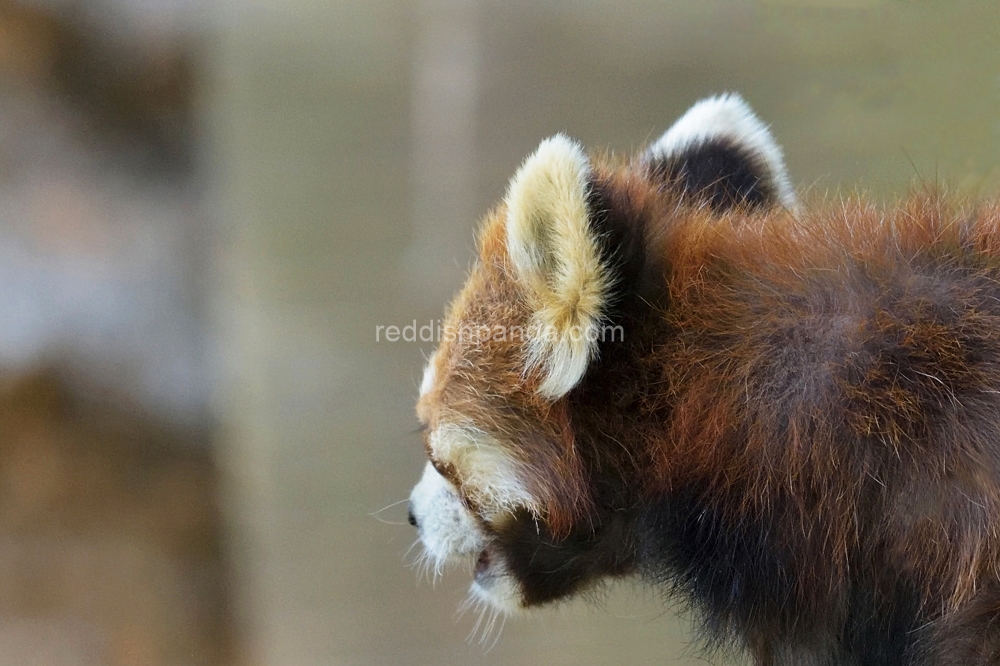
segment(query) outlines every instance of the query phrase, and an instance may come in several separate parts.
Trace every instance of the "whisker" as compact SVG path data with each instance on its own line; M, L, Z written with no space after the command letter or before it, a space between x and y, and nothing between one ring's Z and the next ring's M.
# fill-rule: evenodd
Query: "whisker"
M412 561L407 562L404 566L411 569L417 568L422 563L425 556L422 551L415 555ZM408 554L416 544L413 544L407 551Z
M461 620L468 612L472 608L476 605L477 599L474 597L470 596L461 602L456 610L456 621Z
M506 622L507 616L504 612L500 614L501 620L500 628L497 631L491 644L486 648L485 652L487 653L491 651L497 644L504 630Z
M417 537L406 550L402 555L402 558L405 560L410 554L417 545L421 543L421 538Z
M480 645L484 645L492 633L496 623L499 613L495 608L490 610L489 620L485 626L479 640Z
M392 521L383 519L373 514L368 514L374 518L378 521L383 524L394 526L401 526L408 525L408 521Z
M414 568L422 562L425 556L422 550L421 552L416 553L410 561L406 562L404 566L408 568ZM407 550L404 556L409 554L416 544L412 544Z
M434 584L434 579L431 574L433 563L429 554L425 551L422 555L418 576L418 580L427 582L433 586Z
M368 515L385 524L394 525L403 525L408 523L406 522L395 522L386 520L377 515L389 509L409 501L409 497L401 500L392 503L380 509L369 513Z
M474 638L478 633L481 625L488 609L486 604L481 602L477 605L479 612L478 618L472 630L466 640L469 643L473 642Z

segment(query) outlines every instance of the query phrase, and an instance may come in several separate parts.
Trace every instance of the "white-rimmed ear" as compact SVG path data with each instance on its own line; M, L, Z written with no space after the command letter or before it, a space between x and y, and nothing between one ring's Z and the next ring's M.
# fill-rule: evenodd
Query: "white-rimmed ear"
M702 100L694 105L648 149L644 157L657 176L668 180L688 193L706 200L715 208L724 210L739 205L762 208L780 205L792 211L797 209L798 203L787 173L782 152L769 130L739 95L726 94Z
M436 362L437 350L435 350L426 361L423 374L419 389L419 395L421 398L432 391L436 382Z
M506 197L507 249L518 278L525 285L533 313L528 332L527 371L542 368L544 377L538 390L542 396L552 400L560 398L579 383L596 351L600 322L607 300L608 278L600 260L600 248L591 228L588 205L590 166L581 146L560 133L544 141L524 163L511 182Z

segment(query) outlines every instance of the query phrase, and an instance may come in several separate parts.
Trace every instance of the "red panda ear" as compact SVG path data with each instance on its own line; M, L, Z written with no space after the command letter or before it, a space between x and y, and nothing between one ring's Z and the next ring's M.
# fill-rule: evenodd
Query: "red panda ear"
M564 135L556 135L542 142L534 154L527 159L511 182L505 199L506 211L507 249L518 279L525 287L532 312L529 327L526 364L527 372L539 368L544 374L538 393L549 400L559 399L580 382L596 350L600 321L606 305L609 279L601 263L598 243L591 229L588 204L590 165L581 147Z
M648 149L644 157L656 175L681 188L684 192L706 201L716 209L724 210L741 204L763 209L778 205L794 212L799 205L789 179L781 150L768 129L739 95L726 94L702 100L695 104Z

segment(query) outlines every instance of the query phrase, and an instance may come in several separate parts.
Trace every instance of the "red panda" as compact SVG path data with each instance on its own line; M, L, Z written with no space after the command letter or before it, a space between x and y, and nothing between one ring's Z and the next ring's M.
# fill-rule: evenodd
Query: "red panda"
M565 598L612 578L635 575L689 599L710 639L735 645L759 665L935 665L1000 663L1000 205L955 201L928 189L886 209L856 199L816 208L799 204L770 131L737 95L722 95L696 104L656 142L631 160L589 154L563 134L544 140L513 177L503 202L485 218L478 238L478 262L447 312L444 336L426 367L417 408L429 461L410 498L410 519L433 562L474 561L471 595L507 613Z

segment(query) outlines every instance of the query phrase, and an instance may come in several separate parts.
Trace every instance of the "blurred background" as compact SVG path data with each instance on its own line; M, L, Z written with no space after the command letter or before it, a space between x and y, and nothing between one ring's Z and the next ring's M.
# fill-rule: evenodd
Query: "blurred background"
M807 203L861 189L889 202L920 182L941 181L966 194L995 195L1000 187L1000 6L996 2L863 0L694 0L682 2L427 0L318 3L307 0L0 0L0 664L95 665L528 664L724 664L727 657L702 655L676 602L629 583L510 622L484 640L475 613L456 615L470 577L455 570L434 586L417 581L404 501L424 462L412 408L429 342L376 342L375 327L437 320L473 258L473 229L524 157L545 137L562 130L593 149L632 153L654 138L695 101L708 94L738 90L772 127Z

